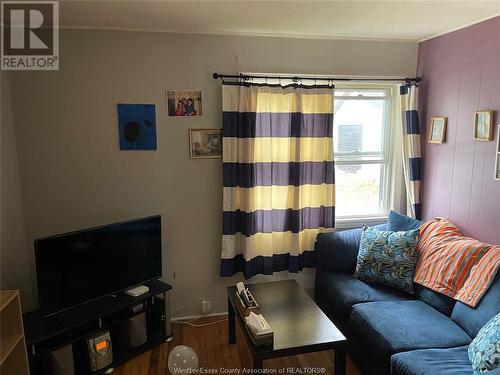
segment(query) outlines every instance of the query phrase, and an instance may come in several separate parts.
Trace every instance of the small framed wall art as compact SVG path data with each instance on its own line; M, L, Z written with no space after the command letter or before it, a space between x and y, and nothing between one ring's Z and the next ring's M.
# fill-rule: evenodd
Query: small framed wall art
M478 111L474 113L474 125L473 138L478 141L491 141L493 138L493 111L488 110L486 111Z
M202 107L202 92L199 90L168 90L167 93L167 104L168 116L181 117L197 117L202 116L203 112Z
M211 158L222 158L222 146L221 129L189 129L189 149L190 157L194 159Z
M432 117L431 120L429 130L429 134L428 143L441 144L445 142L447 122L447 117Z
M494 179L498 181L500 181L500 124L498 124L497 129L497 141L495 159L495 172Z

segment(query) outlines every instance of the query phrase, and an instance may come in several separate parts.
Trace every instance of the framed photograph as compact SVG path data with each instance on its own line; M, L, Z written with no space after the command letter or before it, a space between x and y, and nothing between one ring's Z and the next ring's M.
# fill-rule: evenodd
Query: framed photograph
M171 91L167 91L167 102L168 116L181 117L197 117L202 116L202 92L199 90L173 90Z
M189 149L190 157L194 159L209 158L222 158L222 144L221 129L189 129Z
M428 143L441 144L445 142L446 132L447 121L447 117L432 117L429 128L429 134Z
M156 125L156 120L155 105L151 104L117 104L120 150L157 150Z
M478 111L474 113L474 127L473 138L478 141L491 141L493 138L493 111Z
M495 172L494 179L500 181L500 124L498 124L497 129L497 145L496 149L495 166Z

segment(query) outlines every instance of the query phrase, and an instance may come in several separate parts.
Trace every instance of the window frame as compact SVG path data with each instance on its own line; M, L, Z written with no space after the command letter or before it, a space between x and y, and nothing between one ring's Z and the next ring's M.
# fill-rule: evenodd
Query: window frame
M334 157L335 165L354 165L375 164L380 165L380 183L379 192L380 212L375 214L359 214L336 216L336 227L340 229L358 227L363 224L375 225L386 222L387 214L390 205L389 201L391 194L390 190L389 161L391 138L391 124L395 87L393 84L367 83L335 83L334 99L335 100L384 100L384 113L382 135L381 143L382 147L380 152L371 152L339 153L334 150L335 154ZM346 90L377 91L384 90L385 95L341 96L335 95L337 91Z

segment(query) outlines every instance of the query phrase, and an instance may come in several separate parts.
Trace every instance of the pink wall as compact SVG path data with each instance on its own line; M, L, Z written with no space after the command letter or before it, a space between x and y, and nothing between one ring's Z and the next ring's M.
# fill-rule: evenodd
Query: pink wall
M448 116L448 126L445 144L439 145L424 143L424 167L423 188L421 200L424 220L439 216L448 218L460 227L465 234L493 244L500 244L500 181L494 181L495 146L497 141L496 125L500 123L500 16L485 22L420 43L417 72L423 79L420 89L420 117L423 128L427 127L431 116ZM494 142L477 142L472 139L474 111L490 109L496 111Z

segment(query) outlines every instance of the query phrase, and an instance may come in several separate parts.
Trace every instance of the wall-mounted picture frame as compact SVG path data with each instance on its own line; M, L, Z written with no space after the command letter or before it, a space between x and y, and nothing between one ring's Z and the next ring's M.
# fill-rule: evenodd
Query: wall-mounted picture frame
M190 158L195 159L218 158L222 158L222 142L221 129L189 129L189 152Z
M474 140L479 141L489 141L493 140L493 111L489 110L484 111L476 111L474 114L474 127L473 136Z
M428 142L435 144L441 144L445 142L446 134L447 121L447 117L437 116L433 116L430 121L429 132Z
M500 181L500 124L498 124L497 127L497 142L496 149L495 166L495 170L494 179L498 181Z
M155 104L139 104L119 103L117 107L119 134L119 142L120 150L157 150L156 124Z
M168 90L166 95L168 116L173 117L198 117L202 116L203 112L202 97L202 90Z

